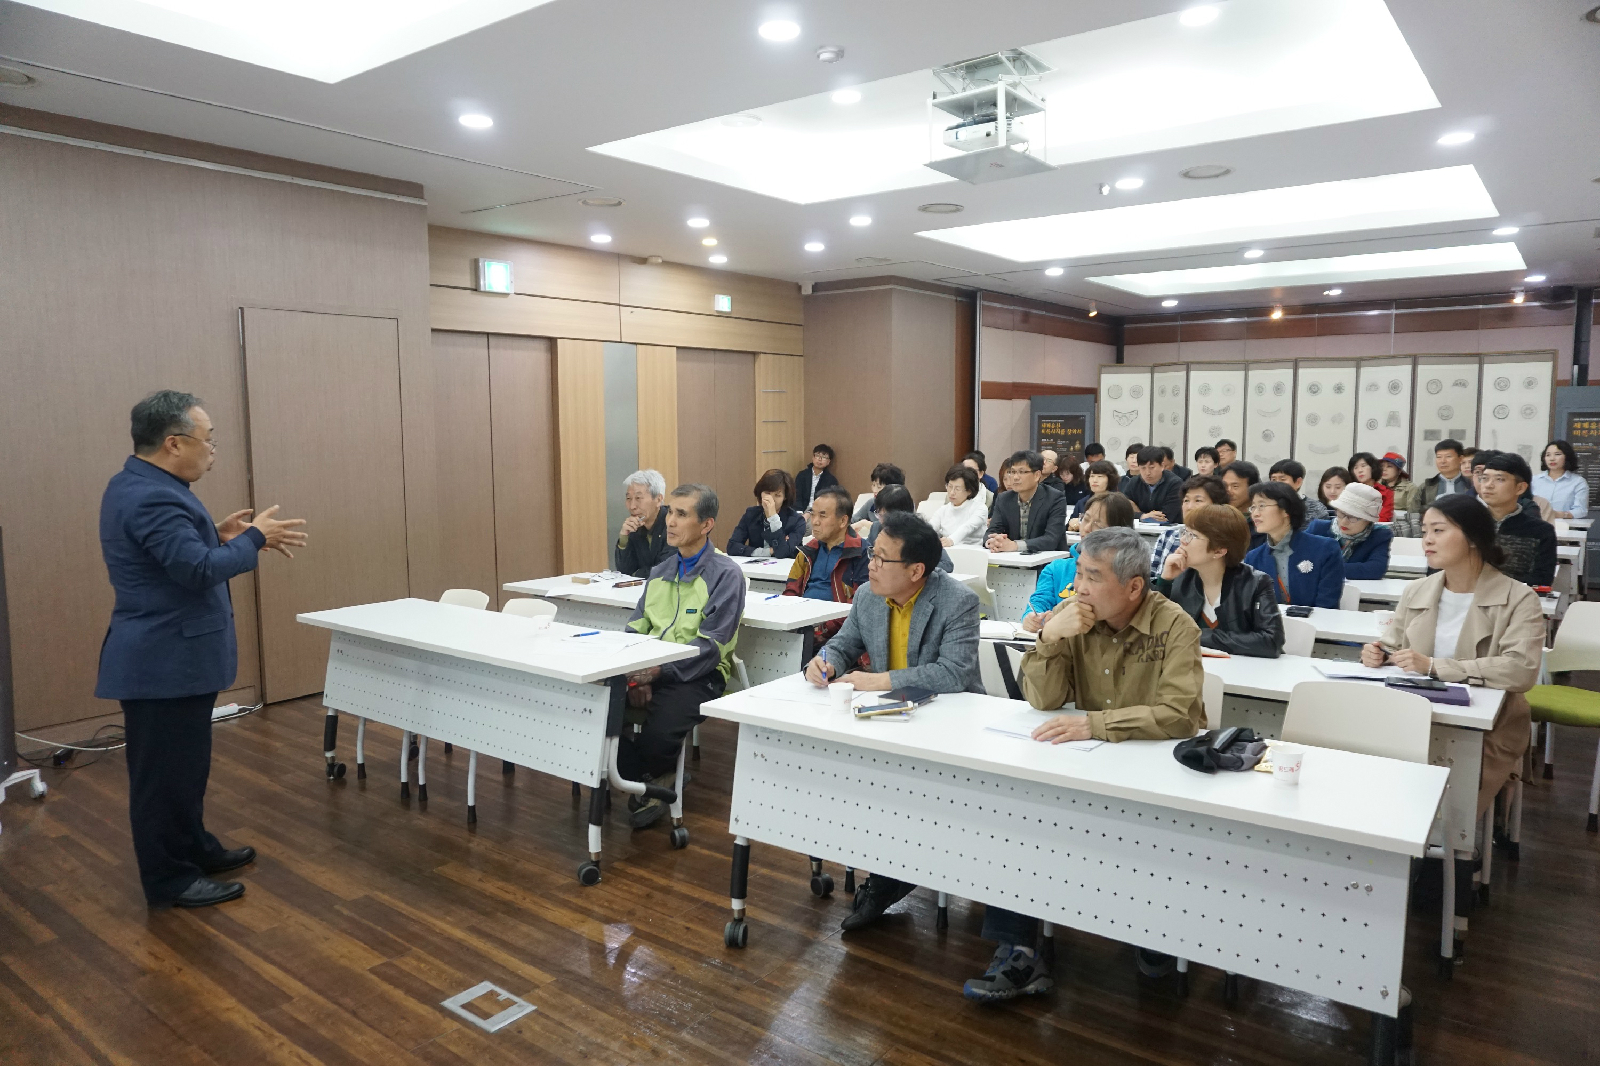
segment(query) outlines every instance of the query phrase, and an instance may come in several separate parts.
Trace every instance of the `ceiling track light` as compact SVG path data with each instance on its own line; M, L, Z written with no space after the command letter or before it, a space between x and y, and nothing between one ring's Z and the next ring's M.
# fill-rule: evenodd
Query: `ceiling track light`
M1514 304L1522 304L1525 300L1525 293L1521 290L1515 290L1511 302Z
M1098 314L1097 304L1092 300L1088 312L1088 317L1092 318L1097 316Z
M1284 316L1284 309L1280 306L1275 306L1269 316L1270 319L1275 320L1281 320Z

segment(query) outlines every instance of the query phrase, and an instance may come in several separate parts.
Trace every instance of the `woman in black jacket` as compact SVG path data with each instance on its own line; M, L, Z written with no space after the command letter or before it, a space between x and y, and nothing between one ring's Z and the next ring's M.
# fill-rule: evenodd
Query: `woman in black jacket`
M1239 655L1274 658L1283 654L1285 635L1271 577L1242 563L1250 538L1245 518L1233 507L1210 504L1188 512L1178 547L1168 557L1154 587L1186 611L1200 627L1201 646Z
M753 488L757 504L746 510L729 539L726 550L730 556L794 558L807 535L805 517L793 508L794 482L787 472L774 468L765 472Z

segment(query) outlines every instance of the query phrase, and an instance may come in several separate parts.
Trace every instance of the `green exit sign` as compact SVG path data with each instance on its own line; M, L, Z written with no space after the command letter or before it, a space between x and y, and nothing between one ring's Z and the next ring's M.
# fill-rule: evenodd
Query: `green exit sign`
M718 294L714 296L713 303L714 311L724 313L731 313L732 307L732 300L731 295L726 295Z
M478 273L477 280L477 291L500 294L511 294L513 290L513 276L512 263L479 258L477 262Z

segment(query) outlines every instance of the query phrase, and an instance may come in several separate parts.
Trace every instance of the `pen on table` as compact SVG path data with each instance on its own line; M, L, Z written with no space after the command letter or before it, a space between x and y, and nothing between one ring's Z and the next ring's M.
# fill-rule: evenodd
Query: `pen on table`
M573 637L587 637L597 635L599 635L601 631L597 630L592 630L590 631L585 631L572 634Z
M766 601L782 597L783 593L776 593L765 597Z

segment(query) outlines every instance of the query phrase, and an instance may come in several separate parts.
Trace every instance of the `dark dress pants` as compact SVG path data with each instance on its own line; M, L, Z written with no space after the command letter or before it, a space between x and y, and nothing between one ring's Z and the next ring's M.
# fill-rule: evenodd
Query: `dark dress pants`
M129 806L133 840L144 892L151 906L169 905L204 873L201 864L214 861L225 849L203 826L203 807L210 767L212 744L212 713L217 693L170 699L120 701L124 713L130 793Z
M700 705L723 694L725 682L719 673L714 672L707 677L689 682L679 682L660 677L652 686L652 697L647 709L648 716L639 733L635 734L630 727L623 730L618 752L618 771L623 778L632 781L644 781L675 771L679 751L685 738L702 719Z

